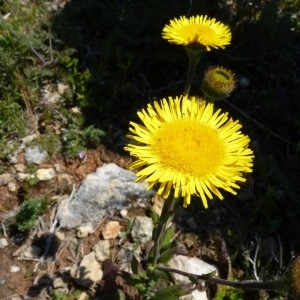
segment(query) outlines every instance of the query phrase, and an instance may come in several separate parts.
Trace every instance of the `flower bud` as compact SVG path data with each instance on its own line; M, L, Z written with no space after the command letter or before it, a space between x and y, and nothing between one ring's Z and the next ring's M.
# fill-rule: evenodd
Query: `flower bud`
M297 256L292 260L283 277L284 287L285 285L286 290L290 297L294 299L300 299L300 256Z
M202 83L201 88L202 91L206 100L212 102L224 99L229 96L236 87L236 83L234 75L231 71L226 69L222 67L216 66L218 67L211 67L206 70Z

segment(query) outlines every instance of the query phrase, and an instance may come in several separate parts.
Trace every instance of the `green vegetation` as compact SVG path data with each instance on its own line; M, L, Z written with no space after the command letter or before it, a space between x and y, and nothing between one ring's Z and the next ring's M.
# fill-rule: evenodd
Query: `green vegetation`
M29 232L36 225L37 217L42 214L46 212L48 205L48 197L46 196L42 196L40 197L25 199L25 200L20 207L20 208L16 216L16 219L14 225L18 231L23 232Z

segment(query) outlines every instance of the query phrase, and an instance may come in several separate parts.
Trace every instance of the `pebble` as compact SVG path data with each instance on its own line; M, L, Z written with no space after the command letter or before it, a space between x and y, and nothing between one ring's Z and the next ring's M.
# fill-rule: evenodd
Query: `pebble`
M15 273L20 271L20 267L18 266L14 266L14 265L10 267L10 271L11 273Z
M107 240L100 240L93 248L93 252L94 250L95 254L97 261L101 262L105 261L105 259L109 258L110 252L110 242Z
M96 259L95 252L94 253L93 251L88 254L84 256L77 270L76 275L76 282L81 286L88 288L92 287L95 283L100 281L102 279L103 275L100 264L98 263Z
M6 239L5 238L1 238L0 241L0 249L2 249L8 246L8 243Z
M112 239L116 238L118 235L120 231L121 227L119 222L117 221L109 221L105 226L102 231L102 235L105 240Z
M94 232L94 228L93 228L92 224L88 223L90 224L86 224L79 227L77 231L77 234L76 234L78 238L84 238L88 236L90 234Z

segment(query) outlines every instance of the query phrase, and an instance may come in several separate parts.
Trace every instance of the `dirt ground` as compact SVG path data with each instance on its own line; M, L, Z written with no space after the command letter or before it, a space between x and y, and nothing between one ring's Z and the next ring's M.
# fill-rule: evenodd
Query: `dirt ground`
M23 187L23 182L16 182L18 189L14 192L10 192L7 186L0 187L0 219L4 229L0 233L0 238L6 238L8 242L8 246L0 250L0 300L11 299L47 299L47 289L54 275L60 270L69 267L71 254L67 246L71 237L75 237L76 233L73 231L65 231L63 240L58 241L57 249L55 249L55 259L51 261L41 263L37 260L26 260L20 259L20 255L24 249L33 243L42 243L45 232L38 226L28 236L16 235L11 235L8 229L11 219L7 217L21 203L20 192ZM122 167L126 167L130 161L129 157L122 156L112 151L106 150L104 146L100 146L97 150L88 150L86 157L83 161L77 160L70 162L66 162L62 157L54 157L43 167L55 164L59 164L62 169L69 175L73 183L78 187L83 179L89 174L105 163L115 163ZM40 195L49 194L54 197L58 192L53 182L49 181L31 187L29 193L32 195ZM84 254L88 253L93 245L97 243L99 239L103 222L92 235L80 240L82 252L78 258ZM57 204L56 202L49 204L49 208L43 219L49 224L51 215ZM25 162L22 153L18 159L18 163ZM129 212L129 216L136 213L143 214L141 210ZM71 189L66 189L64 193L71 193ZM15 267L19 268L18 272L12 272ZM6 166L6 170L10 170L12 166ZM72 281L70 277L70 285Z

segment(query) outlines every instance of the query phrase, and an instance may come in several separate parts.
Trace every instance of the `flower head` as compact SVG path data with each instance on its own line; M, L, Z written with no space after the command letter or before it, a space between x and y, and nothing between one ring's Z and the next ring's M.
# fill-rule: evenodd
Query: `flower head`
M197 15L189 18L182 16L178 19L171 20L169 25L166 25L163 29L162 36L171 43L175 43L181 45L188 46L192 46L199 45L206 50L208 51L212 50L209 48L223 48L230 43L231 39L231 33L229 27L218 21L217 22L215 18L211 19L206 16L201 16Z
M207 208L207 198L212 199L213 194L223 200L220 188L236 195L236 189L240 189L237 182L245 182L242 172L252 172L253 152L248 148L249 138L241 133L239 122L229 118L227 113L221 113L220 109L215 112L213 104L186 97L175 98L169 97L168 101L164 99L159 102L155 101L153 105L149 104L147 108L137 113L142 122L142 126L132 121L130 131L134 134L128 136L141 144L129 144L125 149L138 159L131 164L131 169L137 169L137 181L146 180L149 184L149 189L158 184L158 194L164 198L168 197L173 188L175 197L183 197L185 207L190 203L191 195L199 195Z
M204 95L206 100L213 102L217 100L222 100L229 96L236 87L236 83L234 75L231 71L222 67L209 67L206 71L201 85L201 89Z

